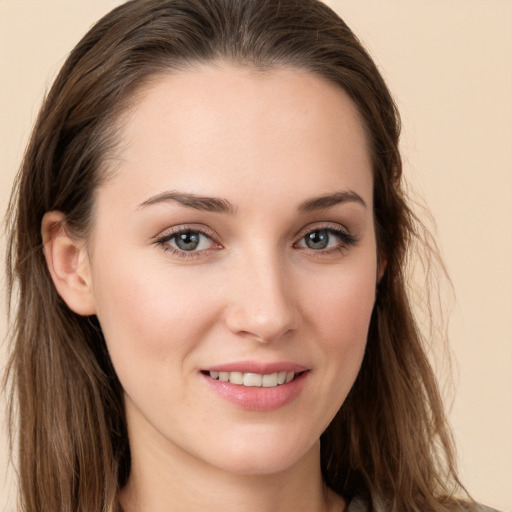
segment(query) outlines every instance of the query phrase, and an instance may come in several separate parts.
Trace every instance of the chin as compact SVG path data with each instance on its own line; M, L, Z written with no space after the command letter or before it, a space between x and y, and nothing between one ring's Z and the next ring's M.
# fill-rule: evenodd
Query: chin
M319 457L319 440L315 438L314 443L296 440L289 436L285 439L268 435L263 439L256 439L250 435L248 439L238 441L234 438L225 449L212 460L211 464L227 472L240 475L270 475L284 472L309 459Z

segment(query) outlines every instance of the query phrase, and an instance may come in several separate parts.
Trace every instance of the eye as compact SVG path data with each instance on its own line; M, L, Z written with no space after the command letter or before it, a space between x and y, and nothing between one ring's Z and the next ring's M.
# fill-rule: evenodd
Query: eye
M187 230L176 234L168 241L169 245L174 246L179 249L184 251L188 251L203 250L208 248L211 243L211 239L204 234L198 231Z
M171 251L178 256L187 257L185 256L199 255L202 251L206 251L219 246L212 239L210 235L200 230L185 228L179 228L163 235L156 240L157 244L163 247L164 250Z
M295 246L305 248L315 251L328 251L331 249L342 249L355 244L357 240L354 236L338 227L322 227L306 232Z
M317 250L321 250L326 249L331 247L337 243L337 239L326 229L314 231L309 233L304 236L304 242L305 246L311 249Z

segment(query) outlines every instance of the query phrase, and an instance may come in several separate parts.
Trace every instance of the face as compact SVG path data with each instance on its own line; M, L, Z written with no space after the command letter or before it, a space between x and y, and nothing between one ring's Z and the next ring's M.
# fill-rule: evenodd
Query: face
M227 471L249 474L278 472L290 467L318 446L318 439L344 401L361 366L375 293L377 266L372 204L372 173L366 137L355 106L339 88L306 72L291 69L257 72L226 66L199 68L159 78L138 97L124 119L115 171L97 191L94 222L88 248L94 304L115 368L124 389L131 446L155 447L173 457L190 458Z

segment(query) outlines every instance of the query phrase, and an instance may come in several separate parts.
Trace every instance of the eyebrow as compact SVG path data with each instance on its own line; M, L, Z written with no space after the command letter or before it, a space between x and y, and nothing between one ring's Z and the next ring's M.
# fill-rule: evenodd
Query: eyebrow
M145 201L138 205L137 209L142 209L156 204L172 202L176 202L186 207L208 212L223 213L234 215L238 208L225 199L197 195L193 194L174 191L168 191L153 196ZM366 208L368 207L360 195L353 191L340 191L314 198L301 202L297 210L301 213L307 213L315 211L327 209L342 203L351 202L356 202Z
M232 214L236 213L236 207L228 201L224 199L202 196L192 194L173 191L167 191L150 198L139 205L138 209L161 203L176 202L186 207L209 212L220 213L225 213Z
M298 209L300 213L305 213L327 209L342 203L351 202L355 202L360 204L367 209L367 205L360 195L353 191L349 190L347 191L341 191L306 200L300 204Z

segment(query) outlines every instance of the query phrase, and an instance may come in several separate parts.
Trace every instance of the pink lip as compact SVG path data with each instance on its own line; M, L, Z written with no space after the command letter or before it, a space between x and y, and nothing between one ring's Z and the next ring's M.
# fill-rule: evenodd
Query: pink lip
M281 362L266 364L251 362L239 362L215 366L201 372L201 377L213 392L239 408L251 411L270 411L278 409L290 403L297 398L303 389L310 373L306 367L288 362ZM212 379L206 372L219 371L266 374L275 373L281 371L293 371L298 374L291 382L273 387L248 387Z
M233 372L267 374L276 373L282 371L291 371L298 373L308 370L308 368L293 362L284 361L268 363L265 363L253 361L239 361L241 362L236 362L212 366L201 370L208 372L212 371Z

